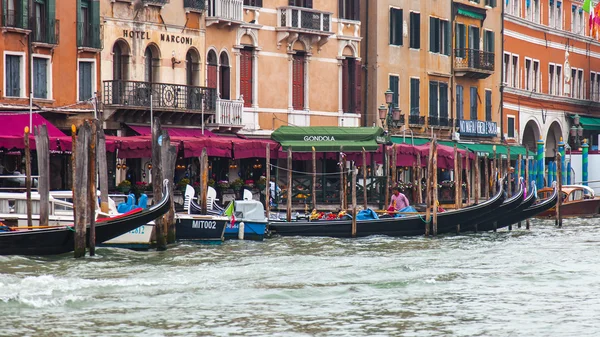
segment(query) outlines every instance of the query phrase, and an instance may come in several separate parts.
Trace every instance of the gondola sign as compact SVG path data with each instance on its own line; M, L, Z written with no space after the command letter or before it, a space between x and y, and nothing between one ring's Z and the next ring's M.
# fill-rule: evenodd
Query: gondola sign
M487 121L471 120L459 120L459 134L466 136L491 137L497 136L497 126L496 122Z

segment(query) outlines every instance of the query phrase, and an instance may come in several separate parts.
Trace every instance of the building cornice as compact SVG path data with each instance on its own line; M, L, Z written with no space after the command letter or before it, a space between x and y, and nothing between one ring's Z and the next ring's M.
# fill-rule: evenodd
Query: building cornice
M553 95L529 91L523 89L519 89L505 86L504 91L505 94L512 94L517 96L535 100L543 101L547 101L550 103L559 103L566 104L588 108L595 108L600 109L600 102L590 100L573 98L569 97Z
M560 30L538 23L519 17L510 14L504 13L504 19L509 22L517 24L527 29L530 29L544 33L553 35L567 39L575 40L579 42L586 43L596 46L600 47L600 42L592 38L593 37L584 36L567 31L563 30Z

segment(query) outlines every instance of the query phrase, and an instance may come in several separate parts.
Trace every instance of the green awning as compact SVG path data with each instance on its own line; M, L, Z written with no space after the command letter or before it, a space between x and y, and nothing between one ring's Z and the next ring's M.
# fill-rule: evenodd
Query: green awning
M484 20L484 16L483 15L472 11L467 9L459 8L458 10L458 14L461 15L472 18L480 20Z
M583 127L584 129L589 130L600 130L600 118L581 116L580 117L580 123Z
M392 136L391 139L392 143L399 144L405 143L406 144L412 145L414 144L416 146L425 144L430 142L430 138L417 138L419 137L412 138L409 136L406 137L402 136ZM438 141L438 144L440 144L448 146L454 146L454 142L448 141Z
M339 151L354 152L362 151L363 147L366 151L376 151L380 146L377 142L377 137L383 136L383 129L379 127L308 127L282 126L272 133L271 138L281 144L283 150L287 150L291 146L293 152L311 152L313 146L317 152L335 152Z
M493 148L494 144L468 143L456 143L452 141L438 141L438 144L444 145L452 147L456 144L459 149L466 149L473 152L483 154L493 155ZM413 144L416 146L430 142L430 138L415 138L399 136L391 136L391 142L398 144L404 143L409 144ZM517 145L510 145L511 159L518 159L518 155L525 157L526 151L525 147ZM496 154L506 156L508 152L507 149L508 145L496 144Z

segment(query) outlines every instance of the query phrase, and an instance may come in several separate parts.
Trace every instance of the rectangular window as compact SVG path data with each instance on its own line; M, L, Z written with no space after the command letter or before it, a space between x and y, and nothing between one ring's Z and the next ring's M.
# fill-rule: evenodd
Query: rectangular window
M389 25L390 41L390 45L395 45L400 46L402 45L403 25L403 9L391 8L390 11Z
M577 11L577 7L576 5L572 5L571 10L571 32L576 32L576 23Z
M492 91L490 90L485 90L485 105L486 121L492 121Z
M480 31L479 27L475 26L469 26L469 49L480 51Z
M33 93L35 98L48 99L48 59L35 57L33 59Z
M503 82L506 86L507 85L510 83L510 58L511 58L509 53L505 53L504 55L503 64Z
M251 107L253 102L253 59L252 54L254 50L245 48L240 51L240 92L243 96L244 102L244 107Z
M489 30L485 30L484 37L484 50L485 52L494 53L495 49L495 37L494 32Z
M417 78L411 78L410 81L410 115L420 115L420 80Z
M477 87L471 87L470 90L470 119L473 120L477 120L478 118L478 91Z
M507 118L507 136L510 138L514 138L515 136L515 117L509 116Z
M289 4L290 6L294 6L308 8L312 8L313 6L313 0L289 0Z
M554 95L555 93L555 77L554 66L553 64L549 64L549 72L548 83L549 89L548 87L548 92L550 95Z
M555 87L556 91L556 95L562 95L562 66L560 65L556 65Z
M397 107L399 103L399 77L394 75L390 75L389 78L389 87L390 89L393 93L392 99L393 105Z
M596 73L596 81L594 82L596 97L596 101L600 101L600 74L598 73Z
M293 57L293 72L292 79L293 93L292 102L294 110L303 110L305 107L304 103L305 93L305 66L305 58L304 54L295 54Z
M577 91L575 87L577 75L577 70L576 68L572 68L571 71L571 89L572 87L571 93L571 97L577 98Z
M359 7L359 0L339 0L339 17L342 19L358 21L360 20Z
M21 97L21 63L24 57L17 55L5 55L4 76L4 83L6 87L5 95L8 97Z
M538 23L540 23L540 19L541 15L540 14L540 0L532 0L533 2L533 22Z
M416 49L420 49L420 13L414 12L410 12L410 48Z
M430 51L434 53L439 53L445 55L450 55L450 48L451 44L450 33L450 26L448 20L443 20L438 18L430 17Z
M93 66L93 62L79 61L78 67L79 69L79 101L85 101L91 98L93 94L93 87L94 89L92 72L94 71Z
M584 87L583 89L584 83L584 78L583 71L582 69L578 69L577 84L577 97L581 99L584 99Z
M563 13L562 2L560 1L556 1L556 12L555 17L556 19L555 28L559 29L563 29L562 14Z
M525 90L532 90L532 62L531 60L526 58L525 61Z
M596 74L593 72L591 72L590 75L590 100L596 101Z
M516 16L521 16L520 9L520 4L521 0L513 0L513 3L512 14Z
M464 90L462 85L457 85L456 88L456 119L461 120L463 119L464 99Z
M466 55L466 28L464 24L458 23L456 25L456 37L455 35L456 43L456 49L457 47L456 57L459 57L464 58Z
M485 0L485 3L484 3L486 6L495 7L497 6L496 1L497 0Z
M533 83L532 90L535 92L539 92L539 86L540 70L539 61L534 60L533 63Z
M262 0L244 0L244 6L261 7L262 7Z
M511 73L512 87L517 88L519 88L520 81L519 74L519 65L518 61L519 57L518 55L513 55L512 58L512 63L511 68L512 72Z
M360 62L352 58L347 58L343 60L342 67L342 82L343 80L342 89L342 107L344 112L349 113L360 113L361 97L360 83L361 79L361 66Z
M555 26L555 10L554 1L549 1L548 20L548 25L552 28L556 27Z

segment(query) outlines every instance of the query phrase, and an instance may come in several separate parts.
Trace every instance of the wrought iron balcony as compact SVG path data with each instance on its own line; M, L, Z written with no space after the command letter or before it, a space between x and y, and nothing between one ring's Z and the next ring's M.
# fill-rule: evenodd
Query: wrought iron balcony
M223 22L227 24L236 23L243 23L243 0L208 0L207 17L207 25L209 26L215 23Z
M493 52L489 52L472 49L455 49L454 52L455 57L454 62L455 74L458 76L480 79L489 77L494 72L495 66L495 55Z
M101 33L101 28L100 24L93 24L89 22L77 22L77 36L78 42L77 46L80 48L84 48L101 49L102 47L101 40L102 42Z
M153 109L167 111L186 111L193 110L190 112L198 113L203 110L203 98L204 100L204 113L214 113L216 109L216 89L196 86L191 86L175 84L142 82L138 81L108 80L110 81L104 81L103 101L106 106L114 106L119 108L142 109L149 109L151 105L151 99Z
M27 15L23 15L19 12L14 10L5 10L2 16L2 27L22 29L28 29L28 20Z
M153 5L162 6L170 2L168 1L170 0L142 0L142 3L150 5Z
M189 9L193 11L203 11L205 8L205 0L184 0L184 8Z
M412 112L409 116L409 125L424 125L425 123L425 117L417 114L412 114Z
M59 44L59 20L51 19L43 19L39 20L35 18L32 18L30 26L32 30L32 34L33 42L38 43L55 45Z
M440 125L440 121L438 116L429 116L428 119L428 125L433 126L438 126Z

